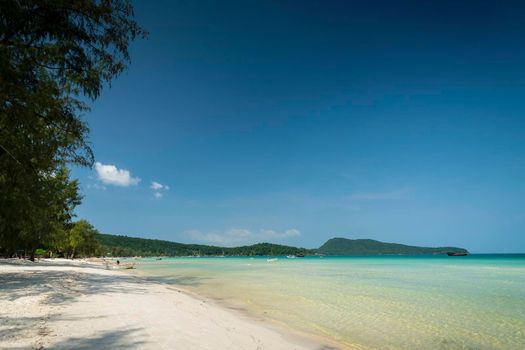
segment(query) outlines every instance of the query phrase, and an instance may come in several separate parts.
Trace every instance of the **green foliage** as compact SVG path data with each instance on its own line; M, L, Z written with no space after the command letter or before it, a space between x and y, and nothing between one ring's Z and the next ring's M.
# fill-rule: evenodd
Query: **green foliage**
M69 171L62 167L55 172L45 174L43 173L32 182L19 186L14 186L4 193L1 201L6 204L1 206L0 235L0 248L9 253L22 249L29 253L63 229L65 223L69 222L73 214L74 207L80 203L81 198L78 192L78 181L69 181Z
M88 110L84 97L94 100L100 93L103 86L123 71L130 59L128 49L130 41L146 34L133 19L133 9L129 0L0 0L0 252L9 255L18 249L32 250L66 225L70 220L74 206L81 202L76 181L69 180L69 174L65 168L69 164L92 166L93 155L87 139L88 129L80 114Z
M39 248L35 250L35 255L40 258L43 258L48 256L48 251L44 249Z
M96 237L102 243L104 255L121 256L189 256L193 255L210 256L224 255L229 256L256 256L287 255L301 253L313 253L306 249L267 243L262 243L249 246L235 247L234 248L189 244L185 244L160 240L138 238L104 234L97 234Z
M101 252L101 247L99 241L95 238L99 233L87 220L80 220L70 225L69 229L63 231L59 234L55 243L55 249L59 252L63 253L66 257L72 258L99 255Z
M273 256L294 255L299 253L308 254L312 254L313 252L307 249L288 246L274 244L268 243L260 243L249 246L245 246L230 248L228 248L227 253L228 255L243 256Z
M43 246L54 256L61 256L69 258L97 256L102 255L102 252L100 243L96 237L99 233L87 220L80 220L79 221L66 225L61 229L54 232L45 243Z
M369 239L357 239L355 240L343 238L331 238L317 250L320 253L330 255L378 255L382 254L389 255L396 255L400 254L405 255L432 254L443 254L449 252L467 252L466 249L454 247L444 247L432 248L411 246L393 243L386 243Z

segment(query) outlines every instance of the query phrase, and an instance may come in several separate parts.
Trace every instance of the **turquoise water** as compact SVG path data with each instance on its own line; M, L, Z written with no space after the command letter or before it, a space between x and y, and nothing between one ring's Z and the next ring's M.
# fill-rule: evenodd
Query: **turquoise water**
M254 314L274 319L295 329L329 339L341 345L361 349L525 349L525 255L473 255L466 257L429 256L419 257L313 257L290 259L279 257L278 261L269 262L264 258L187 258L141 259L136 273L160 277L231 305L243 308Z

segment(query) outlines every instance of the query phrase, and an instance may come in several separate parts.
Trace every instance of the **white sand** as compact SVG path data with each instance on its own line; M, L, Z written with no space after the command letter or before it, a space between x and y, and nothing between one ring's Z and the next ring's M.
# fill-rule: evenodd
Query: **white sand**
M284 349L320 349L320 345L288 335L270 327L268 323L251 319L244 315L222 307L212 302L190 294L178 288L126 274L122 271L108 270L99 264L78 261L74 262L56 259L33 263L19 260L0 260L0 349L158 349Z

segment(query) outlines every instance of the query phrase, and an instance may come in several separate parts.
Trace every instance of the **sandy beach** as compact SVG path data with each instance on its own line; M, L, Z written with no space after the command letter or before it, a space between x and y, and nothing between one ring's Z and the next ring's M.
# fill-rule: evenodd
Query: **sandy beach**
M231 310L172 285L131 275L113 268L108 269L101 263L57 259L34 262L18 260L0 260L0 349L206 349L320 349L324 346L290 334L285 334L266 321L251 318L241 312Z

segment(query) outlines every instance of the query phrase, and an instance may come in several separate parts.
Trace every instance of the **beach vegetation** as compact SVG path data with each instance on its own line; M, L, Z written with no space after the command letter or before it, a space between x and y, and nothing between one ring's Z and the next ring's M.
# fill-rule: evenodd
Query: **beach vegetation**
M35 256L39 258L44 258L48 257L49 254L47 250L40 248L39 248L35 250Z
M67 228L81 199L77 181L70 178L69 166L91 167L95 159L88 138L89 129L82 116L89 110L89 105L114 78L124 71L130 60L129 47L131 40L147 35L134 19L133 8L129 0L76 0L45 0L23 1L8 0L0 2L0 254L11 257L21 251L34 259L35 249L51 240L52 236Z
M96 235L100 233L86 220L82 219L69 225L64 229L57 232L51 239L47 246L48 249L52 252L51 255L60 256L72 259L76 257L86 257L102 255L102 248L99 241L96 239Z

